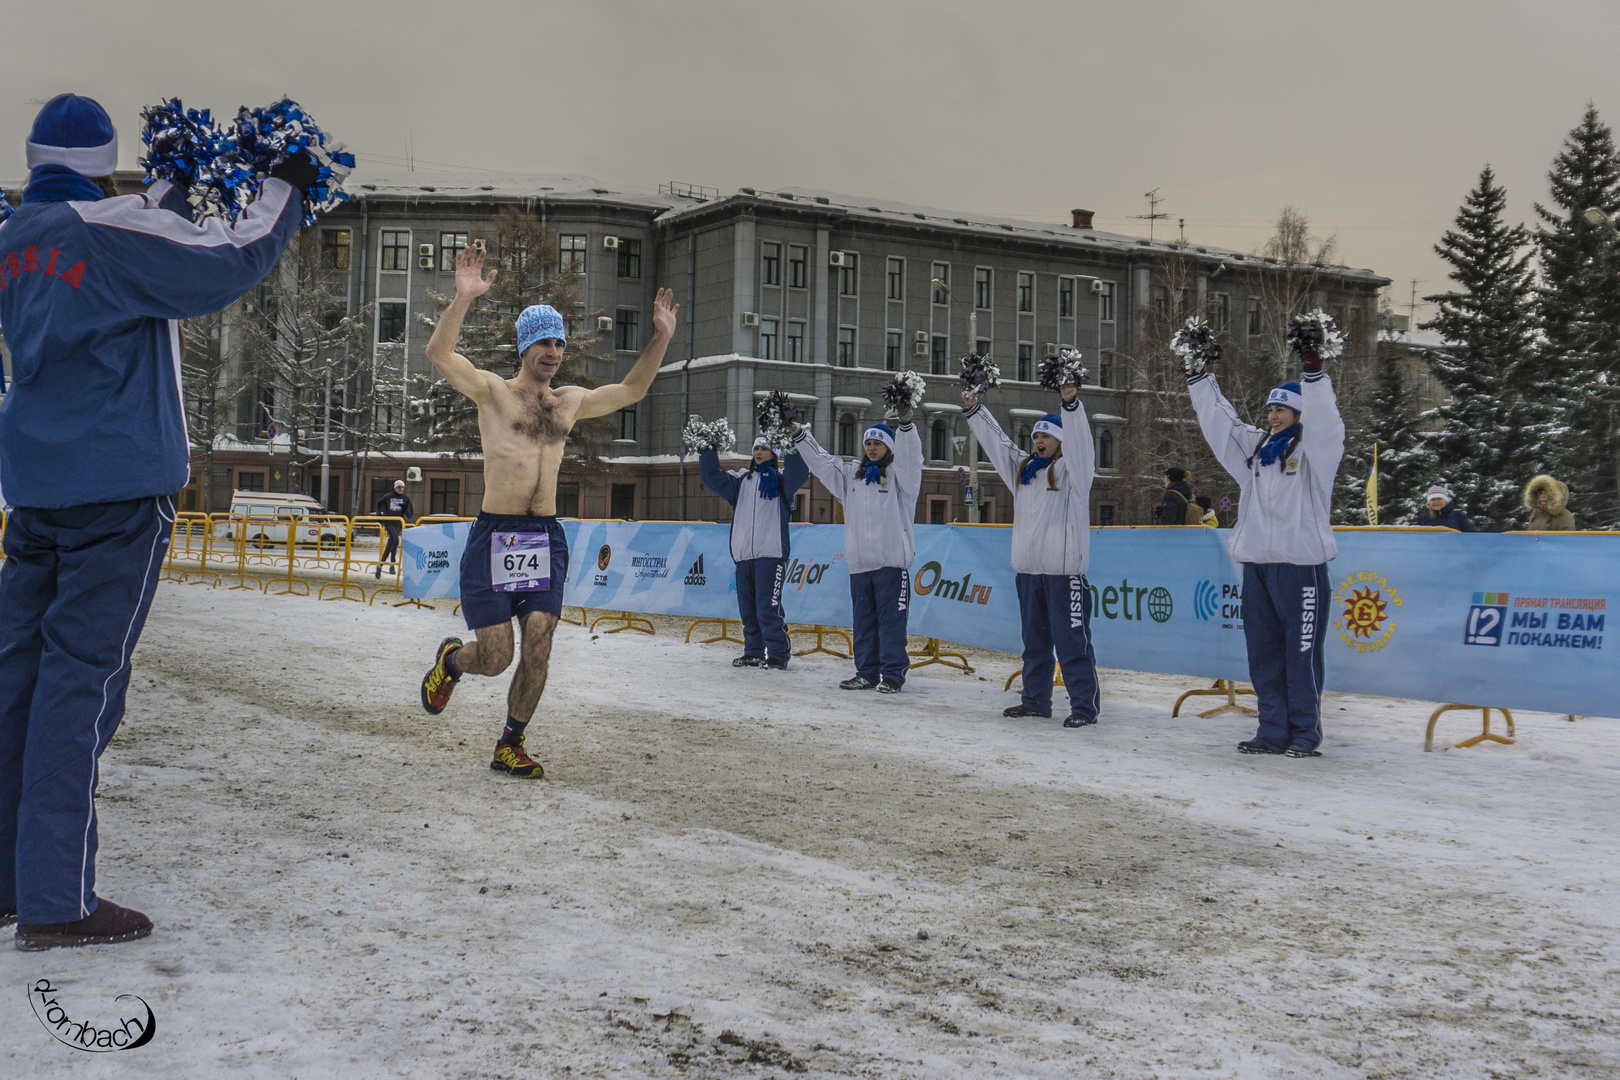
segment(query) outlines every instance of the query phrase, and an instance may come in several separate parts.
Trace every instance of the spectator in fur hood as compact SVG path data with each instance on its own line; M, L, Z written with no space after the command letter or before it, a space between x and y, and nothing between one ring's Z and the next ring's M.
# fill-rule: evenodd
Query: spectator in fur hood
M1455 502L1453 492L1442 484L1435 484L1426 492L1424 509L1418 515L1416 525L1450 528L1463 533L1474 533L1478 531L1466 514Z
M1573 531L1576 527L1574 516L1567 508L1568 488L1566 484L1546 474L1534 476L1525 489L1524 504L1531 511L1527 529L1531 531Z

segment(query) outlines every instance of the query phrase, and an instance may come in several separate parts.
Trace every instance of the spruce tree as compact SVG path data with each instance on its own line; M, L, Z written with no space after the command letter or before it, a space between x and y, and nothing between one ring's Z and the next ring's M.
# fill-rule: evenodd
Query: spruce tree
M1592 207L1611 215L1620 210L1620 167L1611 133L1590 102L1580 124L1569 134L1549 174L1551 206L1535 205L1542 224L1536 235L1542 279L1538 295L1543 376L1559 390L1554 420L1546 434L1555 472L1570 485L1572 508L1590 523L1613 527L1620 516L1620 406L1615 387L1620 380L1620 251L1612 225L1587 221L1584 212Z
M1446 344L1430 353L1430 363L1452 398L1437 410L1442 426L1428 438L1437 473L1447 479L1460 505L1482 529L1511 529L1520 511L1522 485L1541 464L1547 430L1535 370L1530 237L1523 225L1508 227L1502 219L1506 196L1488 164L1435 250L1450 266L1455 290L1426 297L1439 311L1424 327L1442 334Z
M1376 378L1365 409L1357 411L1361 423L1347 436L1345 456L1337 477L1333 516L1335 524L1366 525L1366 484L1373 465L1373 446L1377 445L1378 479L1378 525L1411 524L1423 502L1422 494L1434 479L1434 461L1425 439L1416 400L1416 388L1407 389L1396 343L1381 340L1377 345Z

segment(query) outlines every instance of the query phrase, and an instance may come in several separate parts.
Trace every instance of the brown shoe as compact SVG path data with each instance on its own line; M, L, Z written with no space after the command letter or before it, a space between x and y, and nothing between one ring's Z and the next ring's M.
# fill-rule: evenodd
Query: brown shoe
M19 950L36 951L59 947L74 947L136 940L148 936L154 928L152 920L142 913L101 899L96 910L89 915L73 922L58 924L18 924L14 942Z

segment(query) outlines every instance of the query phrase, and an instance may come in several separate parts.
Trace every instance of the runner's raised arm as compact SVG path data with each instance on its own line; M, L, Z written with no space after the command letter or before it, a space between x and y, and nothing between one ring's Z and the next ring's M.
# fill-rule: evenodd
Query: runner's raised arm
M487 276L482 273L486 254L483 250L467 247L457 254L455 275L456 291L453 301L442 314L426 348L428 358L451 386L475 401L481 401L488 397L493 381L502 381L494 373L480 369L455 349L462 324L473 303L491 288L499 271L492 267Z
M645 397L661 364L668 344L674 333L679 305L672 302L673 292L661 287L656 294L653 312L654 333L635 365L621 382L595 388L585 392L577 416L581 419L604 416L633 405Z

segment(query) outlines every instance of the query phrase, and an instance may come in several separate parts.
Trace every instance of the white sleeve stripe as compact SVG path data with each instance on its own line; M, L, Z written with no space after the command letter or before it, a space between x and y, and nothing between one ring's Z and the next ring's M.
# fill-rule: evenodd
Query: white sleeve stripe
M260 197L250 205L235 225L228 225L216 217L193 223L174 213L159 210L151 192L91 202L70 202L73 208L86 223L152 236L190 247L226 247L243 248L269 236L291 197L302 197L291 185L282 180L267 180Z

